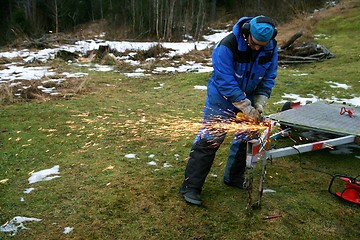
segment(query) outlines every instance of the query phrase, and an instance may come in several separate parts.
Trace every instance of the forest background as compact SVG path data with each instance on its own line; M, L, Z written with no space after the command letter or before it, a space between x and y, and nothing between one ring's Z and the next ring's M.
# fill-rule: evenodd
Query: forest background
M97 21L102 23L103 31L107 32L107 38L114 40L126 39L131 40L146 40L173 41L191 37L195 40L199 40L209 26L216 26L244 16L250 16L264 14L273 18L278 23L288 21L298 14L305 13L324 6L324 3L335 5L336 1L330 2L322 0L277 0L267 1L255 0L145 0L81 0L77 1L69 0L0 0L1 9L0 14L0 46L13 43L15 39L41 38L44 34L71 33L82 34L82 25Z

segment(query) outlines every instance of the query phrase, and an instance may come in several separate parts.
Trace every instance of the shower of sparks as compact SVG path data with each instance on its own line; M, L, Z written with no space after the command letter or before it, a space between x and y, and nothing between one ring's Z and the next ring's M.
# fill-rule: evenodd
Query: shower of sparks
M263 123L257 123L246 121L238 121L234 118L227 119L225 120L217 119L214 121L210 121L202 123L197 120L186 120L179 118L174 118L170 119L171 120L165 119L158 120L162 125L156 129L152 129L152 131L161 131L163 134L163 131L170 133L172 137L180 137L188 134L189 133L197 133L201 128L203 132L204 131L209 131L210 134L215 135L221 135L226 132L232 133L243 132L256 132L261 131L266 129L268 127Z

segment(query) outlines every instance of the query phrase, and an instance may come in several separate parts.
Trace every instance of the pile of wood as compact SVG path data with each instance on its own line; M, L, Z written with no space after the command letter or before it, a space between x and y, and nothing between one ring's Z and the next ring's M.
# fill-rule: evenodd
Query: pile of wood
M322 45L314 43L309 43L303 42L299 44L295 44L295 41L302 36L303 32L301 30L295 34L287 41L279 47L279 64L294 64L307 63L323 61L334 57L334 54L330 52L327 48Z

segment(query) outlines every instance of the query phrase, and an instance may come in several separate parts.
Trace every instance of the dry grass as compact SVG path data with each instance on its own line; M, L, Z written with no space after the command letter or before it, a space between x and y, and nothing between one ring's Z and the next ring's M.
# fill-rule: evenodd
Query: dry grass
M18 80L16 86L10 86L10 84L2 84L0 88L0 103L5 105L10 104L25 102L34 101L41 101L41 102L65 98L67 99L78 94L83 94L92 91L91 87L89 85L89 78L70 78L60 83L50 82L44 83L40 80L29 81L27 80ZM59 94L53 95L43 92L40 87L50 88L54 86Z
M1 88L0 86L0 102L2 103L9 104L14 103L14 96L12 90L12 89L9 84L3 84Z
M303 36L300 38L304 41L309 41L313 40L313 33L315 25L321 20L330 16L334 16L343 14L348 12L352 9L360 6L360 2L357 0L342 0L334 7L324 10L320 11L310 14L301 14L297 16L291 21L287 23L278 26L278 34L276 38L279 44L280 45L291 38L295 33L299 31L303 31Z

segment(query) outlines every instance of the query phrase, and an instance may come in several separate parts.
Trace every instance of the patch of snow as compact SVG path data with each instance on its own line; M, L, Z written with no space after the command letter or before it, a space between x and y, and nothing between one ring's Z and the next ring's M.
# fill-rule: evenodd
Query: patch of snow
M0 232L10 233L11 236L15 236L19 230L25 229L29 229L30 228L26 228L23 223L25 222L34 221L41 221L41 219L35 218L30 218L26 217L16 216L8 222L1 226L0 227Z
M329 81L325 83L329 83L331 88L339 88L348 89L352 87L350 86L349 86L346 84L337 83L337 82L336 82Z
M2 83L17 80L37 80L46 77L54 76L55 72L52 71L49 66L31 67L20 66L10 65L4 65L8 68L6 68L0 71L0 79L1 79L0 83Z
M193 72L209 72L213 71L213 67L203 66L202 63L194 63L196 64L182 65L181 65L177 67L157 67L152 71L154 74L163 73L174 73Z
M23 193L28 194L34 190L36 188L28 188L24 190Z
M172 167L172 165L168 163L164 163L163 166L164 168L168 168Z
M50 169L47 169L32 173L28 180L30 185L31 184L41 181L47 181L51 180L55 178L59 178L61 176L48 176L50 175L59 174L59 165L57 165Z
M276 191L271 189L265 189L264 188L263 193L276 193Z
M231 32L224 30L213 30L215 33L211 35L202 36L205 37L203 38L210 42L216 43L217 42L228 35L228 34L232 33Z
M84 77L88 75L88 73L79 72L73 73L65 72L60 73L65 76L67 78L79 78Z
M198 70L198 73L202 73L211 72L213 71L213 67L208 66L204 66L202 67L196 70Z
M158 90L156 89L162 89L164 87L164 83L161 83L161 85L160 83L158 87L154 87L154 89Z
M326 101L330 101L341 102L349 104L356 106L360 106L360 97L356 97L349 99L341 98L337 98L334 96L333 96L330 98L325 99L321 99L318 97L312 94L308 94L307 96L309 96L308 98L304 97L300 97L300 95L296 94L289 94L286 93L281 97L286 99L284 99L274 103L275 105L278 104L282 104L288 101L296 102L300 102L303 105L309 103L311 103L322 100Z
M340 99L333 96L330 99L330 100L338 102L342 102L356 106L360 106L360 97L357 97L353 96L355 97L350 99L340 98Z
M297 74L292 74L292 76L306 76L309 74L307 73L301 73Z
M303 105L310 102L315 102L319 100L319 98L312 94L306 94L309 96L308 98L300 97L300 95L296 94L288 94L286 93L281 97L286 99L288 100L282 100L278 102L274 103L275 104L282 104L290 100L294 101L295 102L299 102Z
M66 234L70 233L74 228L72 227L65 227L63 233Z
M150 74L140 73L141 72L135 73L137 72L133 73L123 73L125 76L130 77L139 77L150 76Z
M195 84L194 89L199 90L207 90L207 86L202 86L196 85Z
M148 165L151 165L154 166L158 164L154 161L150 161L149 163L148 161Z
M93 71L106 72L112 71L115 69L111 66L108 66L96 64L94 67L88 69L91 71Z
M131 159L135 159L136 158L136 154L127 154L126 153L125 158Z

